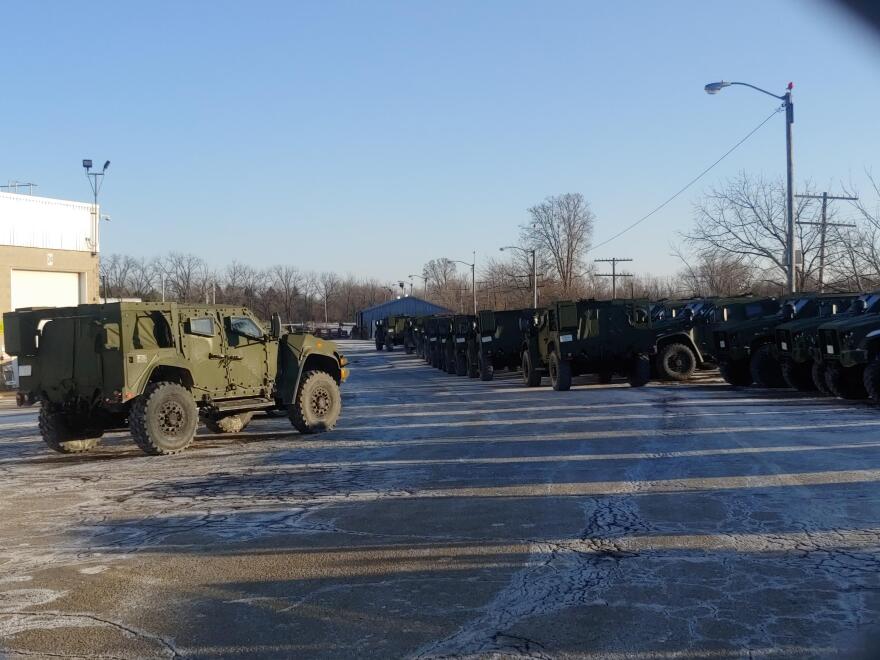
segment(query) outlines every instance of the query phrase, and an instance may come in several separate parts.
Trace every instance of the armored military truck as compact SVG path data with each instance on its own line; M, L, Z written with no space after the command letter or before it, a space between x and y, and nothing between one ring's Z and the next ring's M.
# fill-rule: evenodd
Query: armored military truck
M745 386L753 384L764 387L785 387L787 383L784 378L776 347L775 331L778 326L794 320L817 317L821 309L820 303L823 299L836 300L836 295L827 296L805 293L781 299L779 309L771 313L739 321L725 323L715 334L721 373L727 382L734 385Z
M445 349L444 342L448 329L448 317L442 316L431 316L425 320L425 336L427 341L425 358L427 363L436 368L445 368Z
M653 363L655 373L662 379L681 381L689 380L697 368L706 367L713 359L711 353L707 350L706 329L713 323L714 299L693 299L684 301L675 301L670 305L663 305L663 312L659 312L656 306L652 309L652 329L655 335L655 355Z
M544 373L548 374L554 390L569 390L573 376L590 373L599 374L600 382L610 382L614 373L625 374L633 387L644 386L650 379L650 357L654 350L655 337L651 328L649 300L603 300L586 300L558 302L546 309L535 313L522 347L522 367L524 384L531 387L540 386Z
M712 341L714 354L722 376L728 383L736 385L748 385L752 383L749 359L742 355L751 352L751 346L743 346L743 340L738 334L737 325L745 321L761 319L779 312L781 301L774 297L764 297L744 296L739 298L719 302L713 312Z
M407 354L413 353L414 345L411 334L408 331L412 321L411 317L403 315L392 315L381 321L383 330L382 337L384 347L389 352L393 351L395 346L403 346Z
M854 313L825 323L819 327L816 357L820 359L827 389L835 396L850 399L860 399L868 396L874 401L880 403L880 310L874 293L855 303Z
M23 309L4 314L6 350L19 358L20 387L17 396L19 405L40 404L39 428L46 445L61 453L77 453L94 448L105 431L127 424L136 443L146 454L172 454L184 450L193 440L199 417L215 432L237 432L243 429L256 411L286 410L293 426L303 434L333 429L341 412L340 384L347 378L346 360L334 343L296 332L282 334L280 319L275 315L269 334L246 307L123 302L62 308Z
M854 294L841 294L837 296L823 296L818 302L819 309L815 316L796 319L779 325L776 329L776 354L781 366L783 378L790 388L802 391L811 391L818 390L825 394L830 394L825 381L825 375L821 355L817 355L819 327L835 318L848 318L865 312L870 294L858 297ZM880 295L875 295L873 304L880 309Z
M468 371L469 375L476 371L482 381L491 381L494 377L494 370L504 368L515 370L520 367L522 358L522 347L524 343L524 328L527 328L535 312L532 308L500 311L484 310L478 312L476 330L471 336L468 351ZM472 363L476 359L476 366Z
M476 377L476 370L469 372L468 348L475 334L476 322L475 315L455 315L449 318L449 328L444 342L445 352L445 364L447 373L462 376L470 375ZM471 363L475 367L475 363L472 358Z

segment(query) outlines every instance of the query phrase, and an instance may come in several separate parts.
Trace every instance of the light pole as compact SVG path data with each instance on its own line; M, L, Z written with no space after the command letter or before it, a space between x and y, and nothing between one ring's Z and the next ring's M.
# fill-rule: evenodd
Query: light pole
M786 177L787 181L786 200L787 240L786 251L786 260L788 265L787 276L788 293L793 293L797 292L795 237L795 225L793 199L793 151L792 140L793 108L792 97L793 83L789 82L784 95L778 95L748 83L719 81L703 86L706 93L715 95L725 87L734 85L745 86L773 97L782 101L786 112L786 152L787 166Z
M93 194L93 212L91 244L92 252L93 256L97 254L98 246L98 230L99 226L98 203L98 196L103 184L103 178L110 165L110 160L105 161L102 170L92 172L91 169L93 164L91 159L83 159L82 164L91 187Z
M423 281L423 295L426 299L427 295L427 277L420 275L415 274L411 274L407 276L411 279L417 277ZM411 286L412 288L412 283Z
M537 272L536 249L527 249L516 246L505 246L498 249L502 252L509 249L518 250L531 255L532 260L533 280L533 287L534 291L533 300L533 308L537 310L538 304L538 295Z
M474 314L476 317L477 311L477 298L475 286L475 265L476 261L475 256L475 251L472 253L474 261L470 263L459 260L450 260L455 263L459 263L471 267L472 281L473 305Z

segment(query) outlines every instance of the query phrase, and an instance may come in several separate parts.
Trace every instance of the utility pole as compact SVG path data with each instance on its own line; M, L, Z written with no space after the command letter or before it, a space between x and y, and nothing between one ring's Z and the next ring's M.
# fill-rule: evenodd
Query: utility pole
M824 191L821 195L798 194L793 197L808 199L822 199L821 222L798 221L798 225L807 225L820 226L819 269L818 280L819 292L823 292L824 288L824 278L826 235L828 226L843 227L854 227L857 225L850 223L827 223L827 210L828 200L834 200L857 201L859 197L839 196L833 196Z
M612 299L616 299L616 281L618 277L633 277L633 274L623 273L618 274L616 268L617 263L622 262L631 262L634 260L630 258L610 258L606 259L594 259L595 262L611 263L612 267L612 273L608 274L596 274L600 277L612 277Z

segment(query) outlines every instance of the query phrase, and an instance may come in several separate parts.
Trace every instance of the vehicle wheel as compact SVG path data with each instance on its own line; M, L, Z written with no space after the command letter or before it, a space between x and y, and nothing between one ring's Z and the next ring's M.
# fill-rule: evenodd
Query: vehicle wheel
M251 420L253 416L252 412L233 414L216 417L211 417L205 418L205 425L212 433L221 434L238 433L244 430Z
M598 380L600 384L610 384L613 379L613 371L607 370L603 370L598 372Z
M445 353L445 362L444 364L446 373L450 375L455 375L456 371L456 357L454 351L447 350Z
M647 355L640 354L633 359L630 365L628 381L631 387L640 387L646 385L650 380L651 362Z
M732 362L726 362L719 365L720 374L725 381L731 385L736 386L749 386L753 383L749 362L745 360L739 360Z
M80 453L91 450L99 443L99 439L103 432L99 429L77 429L72 426L62 413L52 411L48 403L43 400L39 413L38 424L41 435L46 445L56 452L69 454Z
M414 350L413 346L407 343L404 344L404 349L406 354L409 355L413 354Z
M778 388L786 386L779 362L774 355L772 344L763 344L753 351L750 360L750 371L753 382L759 387L772 388Z
M671 343L662 348L656 359L656 369L660 378L677 381L685 381L691 378L696 368L697 360L691 348L681 343Z
M839 398L855 400L867 398L867 393L863 381L863 375L864 369L856 367L846 368L842 367L839 363L833 362L827 365L825 370L826 384L833 395Z
M555 391L566 391L570 390L571 384L571 365L570 361L560 359L556 352L550 353L549 366L549 372L551 384Z
M782 376L790 388L800 391L816 391L816 385L813 380L811 362L800 363L796 363L790 360L784 360L781 365Z
M472 349L467 351L467 376L470 378L477 378L480 376L479 359Z
M311 434L332 430L335 426L341 413L342 404L339 388L336 382L328 373L321 371L308 371L303 375L297 395L289 410L289 416L292 424L301 434Z
M198 409L190 391L181 385L170 382L151 383L142 395L135 400L129 416L130 431L135 442L144 453L151 455L164 455L178 453L190 445L193 440L198 422Z
M863 384L868 395L874 403L880 403L880 360L875 358L872 362L868 364L865 368L863 376Z
M468 372L467 358L464 354L460 352L456 352L454 357L455 375L460 376L466 376Z
M524 351L522 355L522 369L523 381L527 387L537 387L541 385L542 376L533 365L529 351Z
M822 362L818 362L814 361L811 370L811 376L816 389L821 393L827 396L832 396L832 393L828 387L826 379L826 371L827 365Z
M376 339L375 343L375 347L377 351L382 351L383 349L383 343L378 339Z
M486 359L484 355L480 352L479 359L479 376L482 381L492 381L494 377L494 369L492 363Z
M393 342L386 342L385 347L387 352L393 352L394 348Z

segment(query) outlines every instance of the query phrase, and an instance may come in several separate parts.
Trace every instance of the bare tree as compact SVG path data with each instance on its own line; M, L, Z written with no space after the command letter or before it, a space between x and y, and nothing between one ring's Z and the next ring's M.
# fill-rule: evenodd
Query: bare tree
M787 228L786 223L785 186L781 181L770 181L743 173L719 187L711 189L695 207L696 218L694 228L683 236L699 255L715 255L722 254L749 261L757 268L765 271L767 279L779 283L784 282L787 270L786 259ZM802 255L802 267L798 272L799 289L812 288L818 268L820 230L817 225L796 224L796 241ZM796 199L795 220L816 222L819 208L807 199ZM808 183L801 188L805 192L812 192Z
M305 278L297 268L292 266L277 265L269 268L269 276L272 286L275 290L280 304L280 312L285 322L289 322L296 317L296 306L297 300L302 294L302 289Z
M324 319L325 323L329 321L328 310L328 303L331 298L335 296L340 286L340 281L337 275L331 272L325 272L320 274L316 281L318 293L323 303L324 313Z
M590 247L595 218L585 198L579 193L567 193L553 197L549 197L539 204L528 209L531 219L528 224L521 226L521 243L529 249L536 249L543 260L547 262L560 282L564 296L573 291L576 279L582 271L584 258Z
M166 290L170 295L171 299L181 302L205 302L206 289L209 279L209 272L206 262L196 255L172 252L163 258L157 261L157 267L164 275Z

